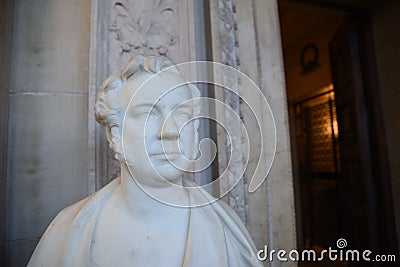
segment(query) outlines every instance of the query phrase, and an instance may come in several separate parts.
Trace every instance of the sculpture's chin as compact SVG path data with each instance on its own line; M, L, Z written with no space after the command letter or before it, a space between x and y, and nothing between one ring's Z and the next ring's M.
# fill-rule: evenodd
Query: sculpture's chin
M161 177L159 178L163 180L166 182L172 183L174 184L181 185L182 178L183 176L183 172L180 170L179 170L172 166L167 166L169 167L162 168L158 168L158 175Z
M168 156L169 157L165 156L160 157L160 156L151 157L151 161L153 166L161 178L166 180L172 183L180 182L184 173L184 170L189 170L189 166L186 166L185 161L184 161L182 156L180 155L170 155Z

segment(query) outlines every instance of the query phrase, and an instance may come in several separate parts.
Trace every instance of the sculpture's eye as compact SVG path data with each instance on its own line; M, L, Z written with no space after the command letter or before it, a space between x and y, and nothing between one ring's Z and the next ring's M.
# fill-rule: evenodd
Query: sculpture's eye
M184 106L177 108L174 112L174 117L177 118L184 120L190 120L192 116L192 109L189 107Z
M137 119L138 118L142 120L149 120L155 117L156 115L157 114L153 111L147 111L145 112L141 112L141 113L137 115Z
M156 116L157 114L155 108L144 106L146 107L142 107L134 108L132 111L132 116L136 119L144 119Z
M191 117L191 113L187 111L179 111L175 113L175 116L180 118L189 120Z
M142 117L153 116L155 115L155 112L153 111L144 111L146 112L142 112L138 115Z

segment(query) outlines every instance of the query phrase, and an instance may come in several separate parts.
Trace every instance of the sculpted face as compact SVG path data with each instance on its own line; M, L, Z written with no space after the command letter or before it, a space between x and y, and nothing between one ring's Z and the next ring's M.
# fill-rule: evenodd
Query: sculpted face
M195 152L195 137L196 131L194 122L189 120L193 117L193 109L192 92L187 85L180 85L185 82L176 74L169 72L164 72L154 75L146 73L139 73L129 79L120 92L120 102L123 107L123 117L122 131L123 137L123 148L126 160L134 177L140 184L155 187L165 186L169 182L180 184L184 170L190 168L190 160L194 160Z

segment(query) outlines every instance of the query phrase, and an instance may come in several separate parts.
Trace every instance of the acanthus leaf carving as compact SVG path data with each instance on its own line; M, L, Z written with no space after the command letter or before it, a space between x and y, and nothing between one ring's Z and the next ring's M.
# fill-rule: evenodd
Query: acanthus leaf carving
M114 11L109 30L114 33L114 38L120 43L120 54L126 53L133 54L143 53L144 54L152 54L167 55L170 47L175 46L179 38L177 31L177 27L174 27L174 16L176 16L177 4L177 0L164 0L144 1L140 2L129 0L117 0L112 3Z

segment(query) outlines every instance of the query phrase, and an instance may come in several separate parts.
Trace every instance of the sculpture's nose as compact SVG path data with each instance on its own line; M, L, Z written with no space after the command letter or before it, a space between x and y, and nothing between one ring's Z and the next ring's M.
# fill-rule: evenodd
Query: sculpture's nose
M158 135L158 137L160 140L171 139L177 139L179 136L179 130L176 124L172 118L167 118L167 119L164 124L160 127L160 131Z

